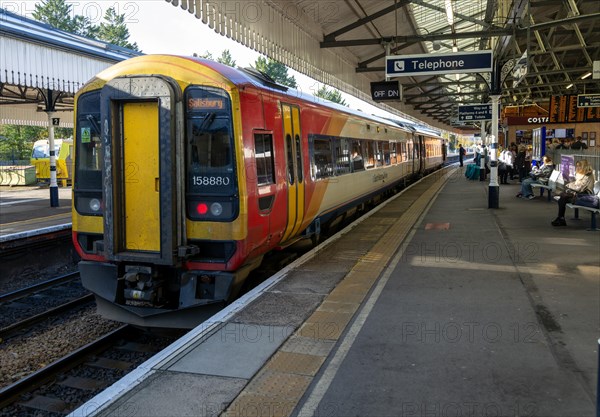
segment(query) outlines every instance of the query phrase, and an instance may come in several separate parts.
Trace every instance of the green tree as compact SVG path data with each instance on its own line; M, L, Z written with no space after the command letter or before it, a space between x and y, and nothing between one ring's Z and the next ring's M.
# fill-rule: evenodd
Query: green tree
M322 85L317 91L314 95L317 97L340 104L341 105L348 106L345 100L342 96L339 90L335 89L329 89L326 85Z
M205 59L214 60L212 53L208 51L205 51L204 54L199 54L194 52L193 55L195 57L197 57Z
M266 74L279 84L285 85L292 88L297 88L297 84L294 76L288 76L288 68L280 62L273 60L269 58L268 60L263 57L259 57L255 62L255 68L259 71Z
M226 50L223 50L221 55L218 59L217 57L217 62L227 65L234 68L236 67L236 62L232 57L230 52L227 48Z
M135 42L130 44L129 39L130 34L125 22L125 14L120 15L116 13L115 9L112 7L107 9L104 18L104 22L101 23L98 29L96 38L103 41L119 46L131 49L139 52L138 46Z
M31 155L33 143L37 140L47 137L47 129L42 127L14 125L2 125L0 128L0 159L5 160L28 160Z
M80 15L73 15L72 4L67 4L65 0L45 0L35 6L35 10L33 13L34 18L61 30L110 43L115 45L124 47L139 51L137 44L129 42L129 31L125 23L125 16L117 14L113 7L108 8L104 16L104 21L98 26L92 25L88 18Z
M72 5L67 4L65 0L45 0L40 3L36 4L33 16L36 20L46 23L58 29L84 36L88 36L93 37L96 30L88 18L73 15Z
M230 66L235 68L236 62L232 57L231 52L227 49L222 51L221 56L216 59L217 62ZM197 57L211 60L215 60L211 52L205 50L204 54L193 53L193 57Z

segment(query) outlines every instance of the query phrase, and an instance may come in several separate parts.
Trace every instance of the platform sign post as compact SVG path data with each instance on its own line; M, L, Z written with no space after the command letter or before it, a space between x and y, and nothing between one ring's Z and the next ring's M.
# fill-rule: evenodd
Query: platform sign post
M59 207L58 187L57 178L56 155L54 136L54 131L55 121L53 117L54 113L50 111L47 112L48 116L48 132L49 152L50 174L50 207ZM55 119L58 121L60 119Z

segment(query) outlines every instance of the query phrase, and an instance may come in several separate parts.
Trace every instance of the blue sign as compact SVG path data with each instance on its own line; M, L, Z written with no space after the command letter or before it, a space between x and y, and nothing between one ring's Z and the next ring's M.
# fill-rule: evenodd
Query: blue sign
M488 120L492 120L492 104L481 104L479 105L464 105L458 106L458 121L461 122L477 121Z
M467 52L444 54L424 54L408 56L390 56L386 57L386 76L390 77L445 74L459 73L482 72L491 72L493 65L492 50L484 51Z

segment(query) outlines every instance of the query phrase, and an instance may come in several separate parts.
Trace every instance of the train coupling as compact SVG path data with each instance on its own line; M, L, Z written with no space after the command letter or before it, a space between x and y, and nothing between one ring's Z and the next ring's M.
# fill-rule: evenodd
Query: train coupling
M162 281L158 282L153 279L151 267L135 266L128 266L123 277L125 283L124 296L126 300L153 302L160 296Z

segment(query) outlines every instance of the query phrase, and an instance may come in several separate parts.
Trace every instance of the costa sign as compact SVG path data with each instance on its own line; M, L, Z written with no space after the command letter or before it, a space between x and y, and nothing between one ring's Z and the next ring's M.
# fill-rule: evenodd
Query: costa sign
M528 124L529 123L545 123L549 122L549 117L531 117L527 119Z
M542 124L550 122L550 118L546 116L544 117L539 116L537 117L512 117L508 116L510 117L506 117L506 125L513 125L536 124Z

